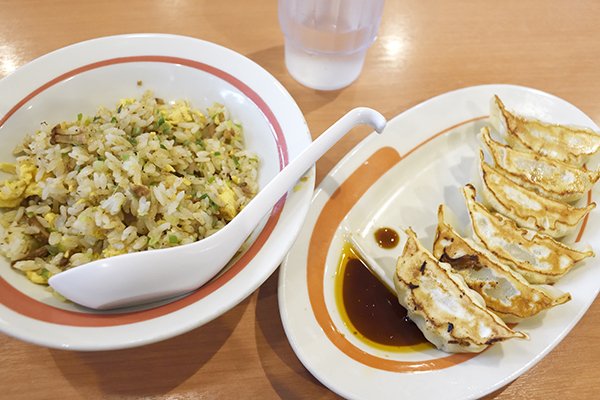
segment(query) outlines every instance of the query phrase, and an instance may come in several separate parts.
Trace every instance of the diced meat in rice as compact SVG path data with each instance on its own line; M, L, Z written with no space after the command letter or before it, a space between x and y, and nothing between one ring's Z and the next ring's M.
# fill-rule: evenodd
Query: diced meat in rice
M45 283L51 275L96 259L135 251L173 246L197 241L218 231L242 209L257 192L258 158L245 149L242 127L230 118L228 112L222 105L216 104L203 113L184 101L168 102L147 91L140 99L123 99L114 109L100 108L94 116L78 115L76 120L53 125L43 124L38 132L27 136L14 152L18 156L15 163L0 163L0 170L12 174L12 178L0 184L0 253L35 283Z

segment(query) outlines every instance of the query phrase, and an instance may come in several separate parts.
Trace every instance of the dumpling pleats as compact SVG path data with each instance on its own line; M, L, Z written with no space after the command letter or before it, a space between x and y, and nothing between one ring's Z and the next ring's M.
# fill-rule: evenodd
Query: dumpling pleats
M600 150L600 135L591 129L570 127L562 125L545 123L534 119L529 119L509 113L498 96L493 96L490 105L490 120L495 129L502 135L508 144L517 149L528 149L549 158L576 166L581 167L589 158Z
M491 166L484 161L482 152L480 152L480 171L484 198L496 211L513 220L521 227L532 229L555 238L559 238L573 231L581 221L597 204L591 203L581 208L540 196L535 192L524 188L514 182L498 169Z
M557 161L549 159L532 152L515 150L492 139L488 128L484 127L481 131L481 138L488 148L497 168L505 172L506 176L518 184L528 189L535 191L542 196L564 202L571 202L579 199L586 194L600 177L600 173L596 171L589 171L583 167L579 168Z
M418 326L428 340L441 350L448 352L480 352L493 343L512 338L528 338L525 333L512 330L495 314L486 309L485 304L479 295L468 287L462 278L454 273L448 264L438 262L431 253L420 244L414 232L410 228L405 232L409 235L402 254L398 259L394 280L399 301L407 310L409 318Z
M499 214L491 214L485 206L476 201L476 191L472 185L466 185L463 190L475 237L496 257L520 273L531 283L553 283L572 269L577 262L594 255L593 251L579 251L553 239L549 236L518 227L515 222Z
M510 268L494 260L493 256L483 249L477 248L475 244L461 237L446 221L444 215L444 206L440 205L438 211L438 223L433 250L433 254L439 261L449 263L455 272L461 275L469 287L481 295L485 302L486 307L502 318L506 322L517 322L522 319L534 316L544 310L566 302L571 299L571 295L545 285L534 285L529 283L519 274Z

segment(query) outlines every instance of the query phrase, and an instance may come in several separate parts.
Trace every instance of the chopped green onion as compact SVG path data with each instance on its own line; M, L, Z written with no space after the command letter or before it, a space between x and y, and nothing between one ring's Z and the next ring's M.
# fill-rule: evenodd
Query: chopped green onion
M214 152L213 155L215 156L219 156L222 154L219 152Z
M161 148L167 150L167 149L161 142L160 147Z
M158 124L157 126L159 127L164 124L165 120L163 116L161 116L158 121L157 124Z
M123 154L122 156L122 160L125 161L127 161L129 159L129 155L127 154Z
M166 122L160 125L160 130L161 128L162 133L167 134L171 132L171 128L172 128L170 124Z
M111 120L111 123L116 123L117 122L117 118L113 116Z
M199 198L199 200L202 200L209 197L210 196L206 193L202 194Z
M81 121L83 117L82 113L78 113L77 118L78 121Z
M169 235L168 238L170 244L175 244L179 243L179 238L175 235Z
M214 176L210 176L208 179L208 183L213 183L215 182L215 178Z

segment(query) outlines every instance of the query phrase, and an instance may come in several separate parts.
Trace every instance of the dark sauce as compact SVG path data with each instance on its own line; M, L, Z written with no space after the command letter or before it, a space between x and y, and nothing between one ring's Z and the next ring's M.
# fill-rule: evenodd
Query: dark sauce
M413 322L407 316L406 309L400 305L395 295L371 273L350 247L346 246L341 261L337 284L341 284L341 298L345 311L345 315L350 322L349 326L357 337L377 345L398 347L397 351L406 346L412 350L430 347L423 335Z
M379 247L390 249L395 247L398 245L399 237L398 233L394 230L390 228L385 227L377 229L374 234L376 242L378 243Z

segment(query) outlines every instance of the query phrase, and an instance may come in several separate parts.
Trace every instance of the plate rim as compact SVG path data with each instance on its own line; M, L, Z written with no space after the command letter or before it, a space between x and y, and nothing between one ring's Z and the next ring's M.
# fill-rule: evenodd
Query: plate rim
M310 230L314 227L316 219L313 223L312 212L319 214L323 209L323 204L314 205L320 197L322 192L325 192L325 203L330 197L332 188L327 181L331 177L338 187L348 178L342 172L346 167L348 177L357 169L348 165L352 159L360 154L359 159L367 159L386 144L372 148L368 146L377 136L372 132L347 153L331 170L323 179L316 189L311 202L311 209L307 218L301 234L305 233L306 226L310 225ZM356 398L352 392L335 384L325 377L307 358L305 354L294 339L295 334L289 320L289 312L287 308L286 287L290 283L285 281L287 268L298 267L298 265L287 266L294 263L291 259L294 248L299 245L297 241L284 260L281 267L278 284L278 299L280 315L287 338L294 352L303 365L324 385L334 392L347 398ZM411 113L418 112L421 108L426 107L441 99L453 96L474 96L477 91L491 91L499 89L512 90L533 93L538 96L548 97L567 104L575 109L589 120L590 126L598 130L598 125L585 113L568 101L553 94L534 88L518 85L500 83L469 86L438 94L419 103L395 115L390 121L403 117ZM595 295L591 297L591 301L582 308L569 325L564 327L560 332L543 351L539 352L521 368L499 380L493 385L476 392L466 393L464 395L475 398L488 394L506 385L526 372L535 365L559 344L587 312L589 308L597 297L600 285L596 285ZM310 318L314 318L311 306L307 305L309 310ZM331 342L327 342L325 346L331 346ZM477 117L474 113L471 117ZM360 153L366 151L365 155ZM301 254L305 254L304 249ZM400 155L404 158L405 154Z

